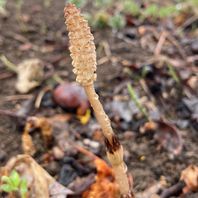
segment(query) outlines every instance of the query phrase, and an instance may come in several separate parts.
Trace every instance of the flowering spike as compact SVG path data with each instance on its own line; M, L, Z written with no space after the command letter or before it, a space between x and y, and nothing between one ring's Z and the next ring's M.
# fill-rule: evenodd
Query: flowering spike
M95 45L93 41L94 39L93 35L92 35L87 21L80 15L80 11L72 4L67 4L67 5L64 10L66 22L65 22L69 33L69 37L70 45L69 50L70 50L73 61L72 63L74 67L73 72L77 75L76 80L79 83L84 86L86 86L93 83L96 79L96 56Z

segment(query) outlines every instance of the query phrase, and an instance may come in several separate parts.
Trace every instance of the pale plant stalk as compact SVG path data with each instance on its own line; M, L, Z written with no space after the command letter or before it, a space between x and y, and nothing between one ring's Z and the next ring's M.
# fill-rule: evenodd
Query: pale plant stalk
M99 98L95 91L94 86L94 82L96 79L96 54L94 40L93 36L90 31L87 21L80 15L80 11L72 4L67 4L64 10L66 22L67 29L69 33L70 51L72 59L72 63L74 67L73 71L76 75L76 81L81 84L84 88L89 100L92 107L95 113L96 118L101 126L105 138L105 142L107 149L107 156L111 164L115 174L115 179L119 186L121 197L135 198L130 187L127 175L127 168L124 162L123 157L123 148L120 143L118 139L114 133L109 119L104 110L102 105L99 100Z

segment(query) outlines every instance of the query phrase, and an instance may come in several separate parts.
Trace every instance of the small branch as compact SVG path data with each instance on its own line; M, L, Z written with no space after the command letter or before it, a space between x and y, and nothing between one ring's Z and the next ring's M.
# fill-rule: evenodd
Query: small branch
M154 51L154 55L156 56L160 55L162 48L167 36L167 33L166 32L162 32L160 36L159 40Z
M17 69L16 65L11 62L7 59L5 55L1 55L0 58L0 59L7 68L11 71L15 73L19 72L17 70Z
M172 196L180 196L178 195L182 193L182 189L186 186L184 182L185 181L179 181L178 183L166 189L161 193L160 198L168 198Z
M15 119L20 123L24 123L22 122L27 119L27 116L24 115L20 115L14 112L7 110L0 109L0 116L8 116Z

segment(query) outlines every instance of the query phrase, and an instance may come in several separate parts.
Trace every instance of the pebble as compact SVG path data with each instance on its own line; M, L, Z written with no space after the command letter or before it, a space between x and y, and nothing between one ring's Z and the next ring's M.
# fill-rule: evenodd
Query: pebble
M98 142L90 140L91 139L84 139L83 142L84 144L93 148L97 149L100 145Z
M55 158L55 159L59 160L63 158L64 157L64 153L59 147L55 146L54 148L53 146L52 152Z

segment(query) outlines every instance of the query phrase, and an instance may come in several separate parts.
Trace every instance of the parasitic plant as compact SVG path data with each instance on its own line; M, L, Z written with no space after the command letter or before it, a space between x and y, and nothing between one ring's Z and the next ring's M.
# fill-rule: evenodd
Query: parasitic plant
M123 148L120 143L118 139L114 133L109 119L104 110L95 91L94 86L94 82L96 79L96 53L93 34L92 36L90 29L86 20L80 15L80 11L76 8L74 4L68 3L65 8L64 11L66 22L67 29L69 33L69 37L70 45L69 49L71 54L72 62L74 67L73 71L76 75L76 81L81 84L84 88L89 100L92 107L95 113L96 118L101 126L105 140L105 142L107 149L107 156L111 164L114 171L116 180L119 186L121 196L124 197L133 198L134 196L129 184L128 178L126 172L127 172L127 168L123 160Z

